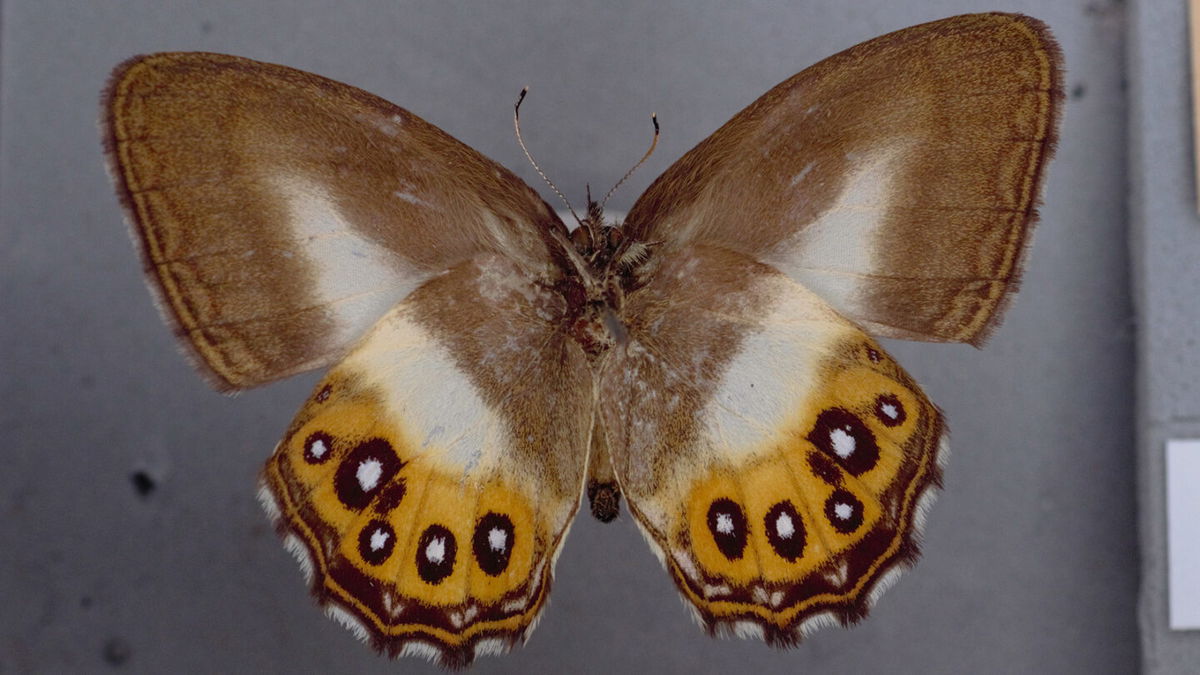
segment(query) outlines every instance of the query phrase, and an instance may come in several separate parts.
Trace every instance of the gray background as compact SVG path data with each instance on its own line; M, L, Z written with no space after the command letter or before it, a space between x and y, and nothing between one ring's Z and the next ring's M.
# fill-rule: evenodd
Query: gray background
M1178 378L1181 396L1198 378L1194 344L1181 343L1190 292L1176 297L1175 330L1147 331L1136 352L1127 239L1126 14L1141 16L1148 53L1180 49L1183 23L1169 2L1063 1L672 2L492 3L65 2L7 0L0 8L0 408L0 672L73 671L203 672L216 670L434 672L424 661L387 662L321 615L252 497L259 468L315 379L309 375L229 399L213 392L189 369L153 307L103 167L96 125L97 96L111 67L134 53L192 49L229 52L309 70L370 90L417 113L542 187L513 142L510 105L522 84L533 88L522 115L527 141L549 175L579 204L585 181L605 189L645 150L649 112L658 111L664 134L656 156L610 204L624 210L659 171L767 88L813 62L874 35L969 10L1025 11L1048 22L1065 48L1070 93L1023 292L987 347L891 343L888 347L945 410L954 433L945 491L930 516L923 558L857 628L821 631L793 652L773 651L756 642L710 640L691 623L668 579L627 518L607 527L582 517L567 540L548 612L525 649L477 662L478 671L665 672L1129 672L1139 668L1135 381L1147 393L1163 378ZM1196 238L1186 153L1191 134L1182 121L1151 134L1153 112L1134 107L1135 167L1173 172L1146 176L1134 215L1157 222L1157 191L1174 189L1175 235L1149 234L1139 244L1175 256ZM1183 672L1200 647L1194 635L1171 637L1164 646L1165 605L1157 595L1141 603L1147 662ZM1167 105L1183 106L1181 54L1136 60L1134 87L1168 87ZM1137 278L1143 312L1170 286L1171 272L1145 266ZM1197 423L1194 388L1191 402L1163 399L1162 407ZM1147 575L1162 582L1161 556L1147 536ZM1141 478L1152 507L1159 482L1151 462ZM1150 359L1159 348L1191 351L1190 361ZM130 478L139 471L157 486L140 496ZM1152 530L1161 516L1150 509L1142 524ZM1135 352L1150 366L1135 378ZM1158 442L1142 436L1143 455Z
M1186 12L1183 2L1137 2L1129 12L1130 150L1130 204L1134 299L1138 317L1138 393L1140 530L1142 543L1142 588L1139 610L1142 632L1143 663L1147 672L1177 673L1200 672L1200 631L1174 632L1168 629L1164 446L1168 438L1200 438L1200 230L1193 158Z

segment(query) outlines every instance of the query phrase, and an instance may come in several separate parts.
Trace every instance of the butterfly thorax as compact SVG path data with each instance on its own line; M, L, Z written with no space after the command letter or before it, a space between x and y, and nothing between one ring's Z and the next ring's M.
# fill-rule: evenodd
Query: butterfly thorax
M570 234L570 250L566 252L569 264L563 266L563 276L555 285L567 304L562 326L564 331L575 339L594 362L615 345L625 343L627 336L622 316L625 295L640 285L638 267L644 260L649 247L643 243L629 240L619 227L604 222L602 208L594 201L589 203L588 214Z

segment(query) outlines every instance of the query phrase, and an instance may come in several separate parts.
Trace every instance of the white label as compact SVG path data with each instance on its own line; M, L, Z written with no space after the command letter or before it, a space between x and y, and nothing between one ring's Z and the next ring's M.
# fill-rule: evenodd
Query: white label
M1169 622L1172 630L1200 630L1200 439L1192 440L1168 440L1166 448L1167 495L1167 521L1169 568Z

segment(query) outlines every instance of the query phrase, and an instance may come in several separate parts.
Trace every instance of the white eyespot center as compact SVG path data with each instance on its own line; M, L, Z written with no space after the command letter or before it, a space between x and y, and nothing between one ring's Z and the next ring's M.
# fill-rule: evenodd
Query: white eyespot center
M834 508L834 513L837 518L841 520L849 520L853 514L853 507L849 504L842 502L836 504Z
M845 430L841 428L835 428L830 433L830 437L832 445L834 451L840 458L845 459L852 455L856 448L856 442L853 436Z
M325 455L328 449L325 443L321 438L313 440L310 446L309 451L313 458L320 459Z
M434 537L428 544L425 551L425 555L428 561L435 564L441 564L445 557L445 541L443 537Z
M356 475L359 485L363 492L369 492L375 488L378 484L382 474L382 464L378 459L370 458L362 461L359 465L356 471Z
M890 403L886 403L881 406L881 409L884 415L893 420L898 418L898 410L895 405Z
M390 536L389 533L381 529L377 529L372 534L370 540L370 547L372 551L378 551L384 548Z
M789 539L795 532L795 525L790 515L786 513L781 513L778 517L776 523L776 529L778 536L782 539Z
M488 534L488 542L490 547L493 551L502 552L506 549L507 543L507 534L502 528L492 528Z
M717 532L724 534L732 534L734 531L734 525L732 515L725 513L717 514L716 527Z

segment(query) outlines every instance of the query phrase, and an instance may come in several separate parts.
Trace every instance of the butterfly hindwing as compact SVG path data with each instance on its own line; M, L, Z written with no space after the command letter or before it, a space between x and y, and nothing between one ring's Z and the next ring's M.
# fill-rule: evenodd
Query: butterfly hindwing
M629 212L625 227L633 239L659 242L663 258L692 243L726 247L770 264L822 296L833 307L874 335L912 339L981 343L1018 284L1044 171L1054 147L1062 97L1061 55L1046 26L1033 18L1009 14L979 14L954 17L905 29L862 43L804 70L770 90L685 155L650 186Z
M537 194L507 170L411 113L356 88L301 71L233 56L202 53L165 53L133 58L117 68L106 92L102 110L106 143L118 192L126 204L153 288L203 374L223 390L249 387L334 362L381 316L424 280L479 253L498 252L535 274L551 263L544 236L562 224Z
M725 627L781 645L794 644L807 630L828 620L846 624L861 618L890 575L915 559L920 513L939 482L944 427L940 413L915 384L872 339L813 294L774 269L724 249L695 246L679 250L646 287L629 298L628 342L619 347L601 377L601 409L616 476L636 519L662 557L677 586L711 631Z
M264 500L283 534L311 572L314 593L326 608L379 648L392 654L421 653L450 666L467 664L477 653L501 651L524 640L547 599L554 558L579 503L590 437L592 389L582 351L553 328L564 307L560 297L530 282L512 262L495 255L468 261L424 285L379 321L356 348L319 383L264 470Z

